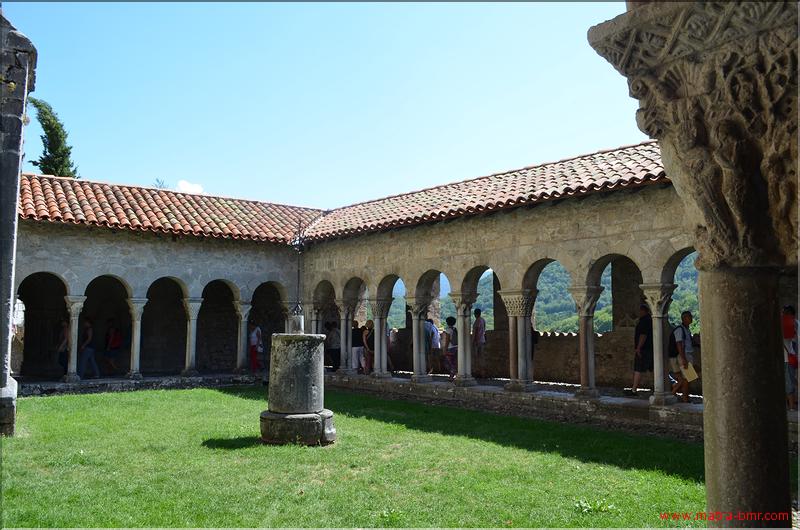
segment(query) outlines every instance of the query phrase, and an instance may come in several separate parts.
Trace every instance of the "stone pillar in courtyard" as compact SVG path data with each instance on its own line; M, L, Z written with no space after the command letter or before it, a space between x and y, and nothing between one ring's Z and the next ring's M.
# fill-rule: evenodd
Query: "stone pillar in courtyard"
M66 382L76 382L80 379L77 373L77 366L79 339L80 332L79 325L79 319L86 297L84 296L71 296L67 295L65 299L70 319L70 340L67 372L63 379Z
M198 375L196 367L196 347L197 325L197 320L202 303L202 298L185 298L184 304L187 314L187 336L186 345L185 366L182 375L186 377L190 377Z
M33 91L37 53L29 39L18 31L0 14L0 44L2 48L0 55L0 140L2 147L0 162L0 302L2 306L0 328L0 435L13 435L15 429L16 411L17 382L11 375L11 363L12 319L15 301L14 282L20 168L23 149L23 121L28 93Z
M351 327L352 317L355 312L355 304L342 300L337 300L336 303L340 316L340 366L337 372L348 375L352 375L356 372L351 367Z
M242 373L248 370L248 358L249 340L248 319L252 304L244 302L236 302L235 300L234 305L238 318L237 354L236 371Z
M473 386L477 383L472 375L472 351L471 322L470 317L473 304L477 298L477 293L457 293L451 292L450 296L454 303L456 310L456 317L457 321L456 326L458 339L457 362L457 374L454 380L454 384L458 386Z
M671 296L677 286L673 284L642 284L641 288L652 313L653 337L653 352L654 362L653 367L654 391L650 399L651 404L659 406L675 403L676 399L672 393L666 389L667 372L666 365L667 360L666 353L666 345L668 338L664 336L664 329L668 322L668 310L672 300Z
M333 412L324 408L324 335L282 334L273 334L271 354L268 403L268 410L261 413L260 419L262 440L266 443L281 444L325 445L335 441L336 433L333 423Z
M390 377L387 367L387 341L386 332L387 320L389 312L393 299L382 299L370 300L375 328L374 366L372 375L377 378Z
M596 305L604 288L600 286L584 286L571 287L569 291L575 302L579 320L579 330L578 337L579 341L580 371L580 388L576 394L578 397L595 398L599 396L595 383L595 369L594 334L593 318Z
M132 298L127 300L130 311L132 328L131 333L130 368L128 377L132 379L141 379L140 364L141 330L141 318L144 307L147 302L147 298Z
M798 93L797 46L798 4L791 2L704 3L652 3L633 7L629 12L589 30L589 43L628 80L631 95L641 103L636 118L640 129L659 142L666 172L684 203L687 223L693 228L699 273L702 326L706 498L708 511L737 512L789 512L790 506L788 442L778 296L778 278L780 270L797 266L798 211L797 206L797 97ZM786 522L724 521L729 526L782 525Z

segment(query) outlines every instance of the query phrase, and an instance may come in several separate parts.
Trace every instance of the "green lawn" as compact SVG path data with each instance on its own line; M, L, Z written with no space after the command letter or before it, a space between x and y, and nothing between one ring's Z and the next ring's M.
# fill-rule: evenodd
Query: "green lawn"
M2 440L3 526L50 527L153 527L162 526L219 527L290 526L299 527L408 526L605 526L626 527L659 526L659 511L700 511L704 509L702 445L592 430L588 428L393 401L329 390L325 405L334 411L339 440L329 447L266 446L259 443L259 413L267 407L262 388L151 391L19 399L18 437Z

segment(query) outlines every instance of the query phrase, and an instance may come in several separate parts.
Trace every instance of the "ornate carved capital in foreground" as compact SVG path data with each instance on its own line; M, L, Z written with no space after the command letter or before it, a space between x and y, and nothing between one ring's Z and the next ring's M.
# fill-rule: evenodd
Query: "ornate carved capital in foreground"
M695 226L696 245L699 251L698 268L707 269L723 266L783 266L797 263L797 94L798 90L797 49L798 5L792 2L695 2L647 4L589 30L589 40L594 49L628 79L631 96L640 101L636 122L641 130L660 142L665 170L686 205L689 219Z
M523 316L527 317L531 316L535 302L536 296L538 290L525 290L516 291L500 291L498 292L504 304L509 317Z
M642 284L640 287L651 310L654 317L662 317L667 315L669 307L672 301L672 294L677 286L676 284Z
M602 286L576 286L568 289L575 302L577 314L582 317L590 317L594 315L595 308L601 294L604 289Z
M388 299L381 299L369 300L373 316L373 317L378 318L387 318L389 313L393 298Z

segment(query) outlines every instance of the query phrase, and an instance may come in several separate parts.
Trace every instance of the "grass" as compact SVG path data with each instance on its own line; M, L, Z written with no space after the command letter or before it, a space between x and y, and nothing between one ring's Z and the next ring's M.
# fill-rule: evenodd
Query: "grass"
M659 511L700 511L704 510L703 454L701 445L589 429L577 426L498 416L444 407L436 407L331 391L326 393L326 406L334 411L339 440L329 447L266 446L259 443L259 414L266 406L263 389L240 387L222 390L194 389L27 398L18 400L18 437L2 440L3 527L235 527L474 526L489 527L660 526Z

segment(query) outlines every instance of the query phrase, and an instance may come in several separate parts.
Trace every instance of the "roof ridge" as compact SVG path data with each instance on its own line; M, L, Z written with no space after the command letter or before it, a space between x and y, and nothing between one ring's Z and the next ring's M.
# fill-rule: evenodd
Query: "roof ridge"
M219 195L215 195L203 193L198 194L159 188L152 186L135 185L119 183L96 181L98 180L78 179L54 175L22 172L20 176L25 177L46 178L79 183L84 182L92 184L97 184L129 188L142 189L173 194L181 196L202 197L214 199L222 199L253 203L257 204L299 209L308 211L323 212L327 210L313 207L300 206L274 202Z
M468 178L410 191L358 202L328 210L329 213L364 205L417 194L455 185L508 174L562 163L583 158L632 148L657 143L657 140L646 140L638 143L620 146L615 148L608 148L563 159L535 164L492 173L475 177Z

